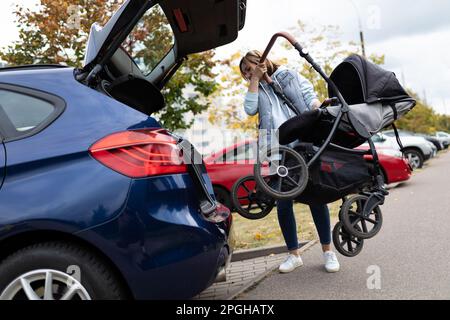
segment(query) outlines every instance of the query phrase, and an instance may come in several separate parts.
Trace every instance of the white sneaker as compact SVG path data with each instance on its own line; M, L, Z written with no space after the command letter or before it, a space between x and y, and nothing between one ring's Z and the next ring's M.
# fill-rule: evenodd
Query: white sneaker
M331 273L338 272L340 268L340 265L338 261L335 253L331 251L327 251L323 253L323 255L325 262L325 268L327 272Z
M292 254L289 254L286 259L279 267L279 271L282 273L287 273L291 272L298 267L302 266L303 264L303 262L300 256L296 256Z

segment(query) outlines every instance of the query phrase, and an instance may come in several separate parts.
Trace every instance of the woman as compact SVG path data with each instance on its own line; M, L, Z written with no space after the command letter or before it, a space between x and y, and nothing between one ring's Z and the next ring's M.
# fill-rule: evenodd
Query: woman
M276 130L286 121L296 114L277 96L273 90L263 79L265 72L282 87L284 93L294 105L299 113L316 108L321 105L311 83L295 71L289 70L267 59L264 64L260 64L261 53L255 50L247 53L241 61L240 66L241 76L250 83L244 105L247 115L254 115L259 113L259 130ZM288 201L277 201L277 209L279 224L289 252L287 258L279 267L279 272L288 273L304 264L299 254L299 248L296 223L293 208L293 200ZM340 265L335 254L331 249L331 231L329 211L327 205L317 205L310 208L322 246L326 272L339 272Z

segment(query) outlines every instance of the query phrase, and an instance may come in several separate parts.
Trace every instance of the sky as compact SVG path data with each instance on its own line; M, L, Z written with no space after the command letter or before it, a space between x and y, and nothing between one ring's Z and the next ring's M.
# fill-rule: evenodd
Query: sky
M402 82L427 100L438 113L450 114L450 18L450 0L418 0L414 1L396 0L247 0L247 10L246 25L235 42L217 49L217 57L222 58L240 50L263 49L274 33L288 30L297 25L297 21L300 20L310 26L317 28L327 25L339 26L341 42L359 41L359 20L364 34L367 54L385 54L386 58L385 68L395 72ZM17 31L12 12L15 3L31 7L38 1L34 0L1 0L0 5L0 26L2 33L0 40L0 47L6 46L17 38ZM306 48L309 43L302 43L302 38L300 34L297 38ZM296 55L288 59L297 59Z

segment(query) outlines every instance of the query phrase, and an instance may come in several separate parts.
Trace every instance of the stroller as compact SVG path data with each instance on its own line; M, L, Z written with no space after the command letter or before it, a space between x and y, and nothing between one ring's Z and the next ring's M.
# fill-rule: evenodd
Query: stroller
M286 38L300 54L327 82L330 99L325 100L320 108L302 113L284 123L279 129L279 145L259 153L254 169L254 176L244 177L236 182L232 190L232 200L237 211L245 217L254 219L263 217L269 213L277 200L293 200L306 204L327 204L342 199L338 222L333 230L333 241L336 248L343 255L353 257L361 252L364 240L374 237L380 230L382 223L381 207L388 193L384 186L384 180L376 150L370 137L389 126L393 126L401 150L403 149L394 122L413 108L416 103L404 90L393 73L387 71L357 55L351 55L338 66L329 77L324 72L314 61L308 53L290 34L282 32L274 35L261 58L261 62L265 61L270 50L278 37ZM271 85L277 95L297 114L296 109L278 84L265 75L265 81ZM353 150L365 142L369 144L369 150ZM373 161L368 163L363 156L371 156ZM242 186L246 191L242 197ZM256 204L257 212L255 213L253 204Z

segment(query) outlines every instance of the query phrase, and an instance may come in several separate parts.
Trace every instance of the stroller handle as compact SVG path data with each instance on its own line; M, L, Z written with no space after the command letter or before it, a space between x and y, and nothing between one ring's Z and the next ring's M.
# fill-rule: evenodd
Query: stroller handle
M274 34L271 39L264 52L260 60L260 63L262 63L266 60L269 53L272 48L278 37L282 37L289 41L294 47L298 43L294 37L290 34L286 32L279 32L275 34Z
M313 59L309 54L307 50L305 50L295 38L295 37L287 32L278 32L273 35L264 52L261 57L260 62L261 64L265 61L277 38L282 37L286 39L299 53L301 57L305 59L321 76L325 80L335 93L339 101L342 105L346 113L348 109L348 106L344 98L337 87L334 83L317 63ZM272 84L272 80L266 73L264 76L264 80L269 84Z
M274 34L266 48L261 57L260 62L261 63L265 62L270 51L275 43L277 39L277 38L282 37L289 41L293 46L297 48L298 45L301 49L301 47L295 38L290 34L286 32L279 32L275 34ZM266 73L264 76L264 80L269 84L273 81L272 80Z
M299 52L300 56L306 60L311 65L313 69L319 73L336 95L337 99L340 103L341 107L331 130L330 134L319 150L307 165L310 167L318 158L328 146L331 142L336 132L344 113L348 113L348 117L352 120L353 116L349 111L348 105L339 90L335 84L309 54L292 35L286 32L279 32L273 35L260 60L262 64L266 59L276 40L280 37L284 38ZM271 84L275 89L277 86L267 74L264 75L264 79L270 86ZM323 107L332 102L334 102L331 100L324 102ZM361 127L361 133L364 133L364 127ZM356 121L352 121L354 124Z

